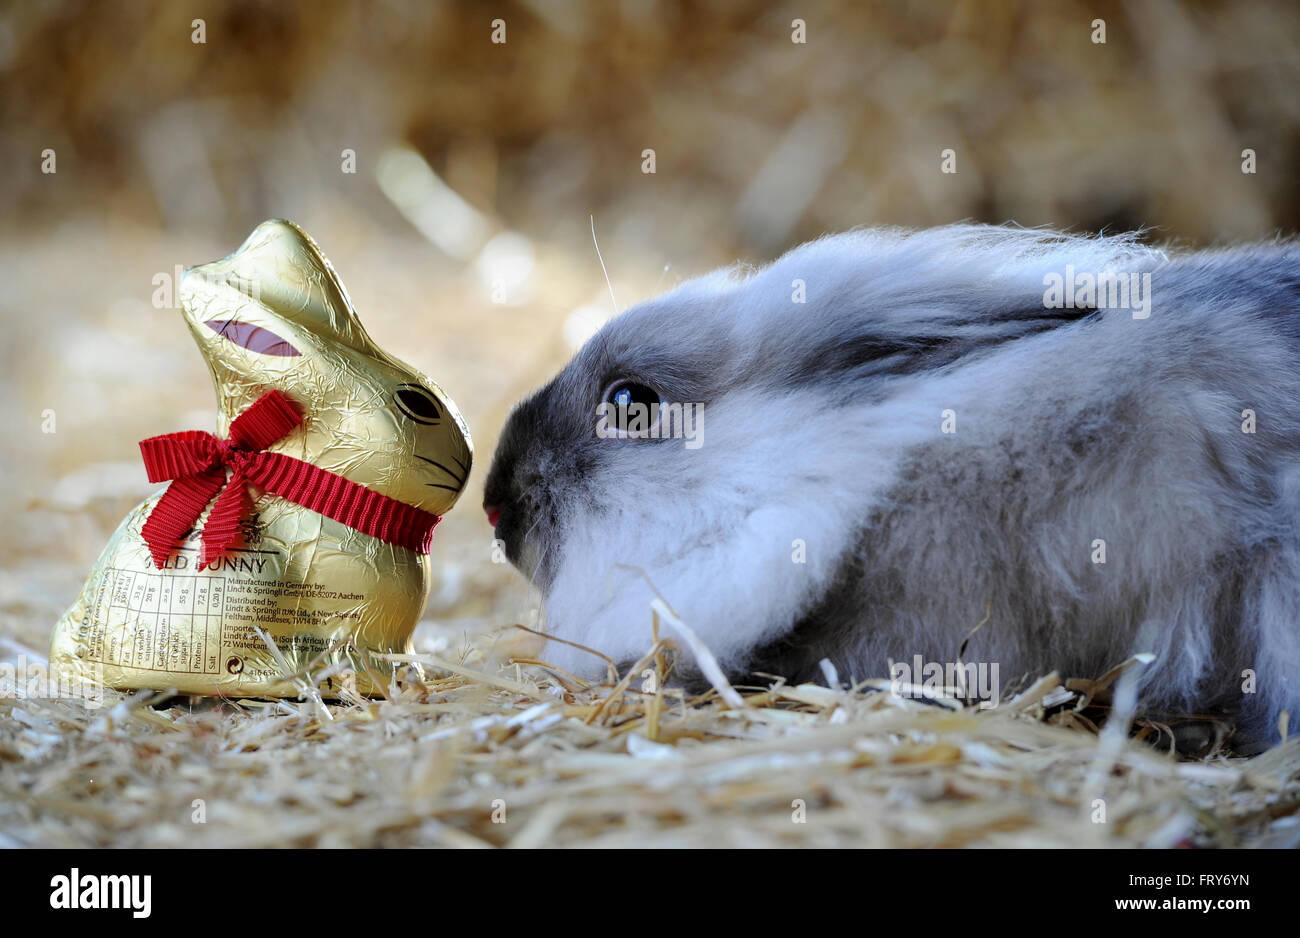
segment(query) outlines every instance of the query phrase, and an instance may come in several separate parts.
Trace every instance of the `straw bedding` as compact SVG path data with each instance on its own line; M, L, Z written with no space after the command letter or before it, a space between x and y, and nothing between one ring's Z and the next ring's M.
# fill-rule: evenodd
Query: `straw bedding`
M807 846L922 847L997 846L1294 846L1300 843L1300 747L1294 739L1255 758L1233 758L1220 750L1191 761L1170 753L1168 727L1138 721L1131 736L1096 730L1095 720L1107 712L1116 671L1101 681L1062 681L1052 674L1012 689L997 708L899 696L883 680L856 687L784 684L688 696L661 683L672 642L664 638L628 680L588 688L537 663L526 649L505 656L483 650L511 646L508 639L452 655L423 653L394 663L404 679L385 699L324 702L305 679L303 700L223 701L112 692L97 710L65 700L0 698L0 840L4 845L172 847L507 846L516 847Z

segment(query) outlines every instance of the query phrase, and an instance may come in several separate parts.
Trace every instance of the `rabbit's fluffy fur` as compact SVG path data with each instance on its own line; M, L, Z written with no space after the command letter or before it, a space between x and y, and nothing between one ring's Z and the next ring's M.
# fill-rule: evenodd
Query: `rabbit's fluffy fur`
M887 677L890 660L951 662L978 621L962 660L998 664L1003 683L1049 671L1094 677L1139 650L1158 656L1142 675L1142 703L1154 710L1234 712L1246 733L1272 738L1280 712L1300 703L1300 250L1288 242L1193 254L1152 250L1127 237L1081 237L1042 231L965 225L921 231L861 230L804 244L761 270L726 269L689 282L610 321L554 380L519 405L505 426L484 501L502 509L498 530L510 557L544 591L548 631L629 664L651 643L648 577L735 679L757 670L808 680L828 657L843 678ZM671 401L703 403L703 446L689 450L681 440L598 440L593 430L603 390L618 377L643 382ZM1045 277L1068 267L1080 272L1151 273L1150 318L1135 319L1130 309L1046 309ZM544 657L583 676L605 673L601 659L553 641ZM793 302L797 280L805 283L806 303Z

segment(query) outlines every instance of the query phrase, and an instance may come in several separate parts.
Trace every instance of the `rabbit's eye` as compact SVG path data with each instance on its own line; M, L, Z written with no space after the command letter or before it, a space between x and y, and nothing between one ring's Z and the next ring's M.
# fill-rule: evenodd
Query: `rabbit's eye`
M638 438L653 435L658 426L663 398L655 389L635 381L619 380L608 386L602 397L605 412L597 434L603 436L607 432L616 437L633 437Z
M657 407L662 401L660 394L652 388L644 384L630 381L615 381L605 392L604 401L618 408L625 408L638 403L650 407Z
M427 392L415 385L404 385L397 390L394 395L394 400L400 411L411 419L422 424L434 424L440 419L440 412L436 402Z

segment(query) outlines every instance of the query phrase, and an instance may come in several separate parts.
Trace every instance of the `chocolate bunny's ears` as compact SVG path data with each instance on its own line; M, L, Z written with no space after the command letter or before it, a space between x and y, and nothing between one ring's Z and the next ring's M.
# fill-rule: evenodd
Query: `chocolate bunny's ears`
M179 288L181 304L201 346L208 330L218 332L240 345L261 354L291 356L300 353L291 337L280 333L287 331L313 336L326 343L346 345L368 354L378 351L357 318L348 295L334 269L312 238L295 223L275 218L259 225L237 250L223 259L188 269ZM298 328L275 330L276 320Z

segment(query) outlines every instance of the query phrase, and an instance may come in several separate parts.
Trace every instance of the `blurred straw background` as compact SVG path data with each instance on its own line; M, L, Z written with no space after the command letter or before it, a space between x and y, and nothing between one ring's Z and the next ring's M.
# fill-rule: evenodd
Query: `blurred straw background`
M433 375L462 407L476 439L477 468L470 488L435 540L442 577L422 633L469 637L531 617L535 600L509 569L490 563L490 533L478 509L487 462L509 405L559 366L613 308L592 241L592 219L620 306L733 259L758 263L808 237L864 224L930 225L965 219L1090 230L1151 227L1151 237L1201 244L1270 237L1300 228L1300 7L1293 3L1087 2L892 3L519 0L486 6L468 2L80 2L0 3L0 311L5 329L0 410L6 444L0 454L0 657L45 652L50 629L119 519L148 492L135 441L153 433L212 425L213 395L207 374L174 310L155 306L156 276L228 254L261 219L282 215L303 224L331 258L377 343ZM957 174L938 171L943 149L956 151ZM1244 148L1256 151L1257 173L1241 172ZM791 42L792 20L805 21L807 43ZM491 42L495 17L505 21L506 43ZM1097 18L1106 21L1106 44L1091 41ZM54 151L56 173L42 172L45 151ZM654 150L655 173L642 172L646 149Z

